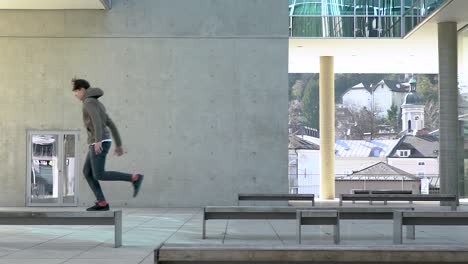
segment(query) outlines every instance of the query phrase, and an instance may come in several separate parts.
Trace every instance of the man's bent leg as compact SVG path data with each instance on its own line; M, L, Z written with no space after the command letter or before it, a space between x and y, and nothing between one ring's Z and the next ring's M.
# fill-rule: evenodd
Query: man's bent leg
M93 167L93 172L96 178L96 179L104 181L125 181L132 182L133 176L132 174L113 171L105 171L106 157L108 153L111 146L111 142L103 142L102 145L103 149L101 153L98 155L96 155L93 148L92 153L90 149L91 157L91 163Z
M108 153L111 146L111 142L102 142L103 151L98 155L96 155L94 149L90 149L90 154L93 173L96 179L104 181L124 181L131 182L134 190L133 197L137 196L141 187L144 175L140 174L132 174L113 171L105 171L105 167L106 157Z

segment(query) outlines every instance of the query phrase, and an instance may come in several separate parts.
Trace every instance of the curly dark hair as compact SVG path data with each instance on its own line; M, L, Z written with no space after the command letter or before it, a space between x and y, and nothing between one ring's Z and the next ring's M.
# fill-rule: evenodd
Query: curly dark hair
M88 81L83 79L79 79L73 78L72 81L73 86L72 89L73 91L77 90L81 88L87 89L91 86L90 85Z

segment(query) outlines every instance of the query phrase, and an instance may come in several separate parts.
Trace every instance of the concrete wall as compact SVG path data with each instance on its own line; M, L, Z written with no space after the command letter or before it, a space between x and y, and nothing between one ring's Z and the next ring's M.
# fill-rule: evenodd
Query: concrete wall
M342 98L343 102L343 104L349 107L353 108L353 110L358 111L365 107L369 109L371 108L372 100L372 96L367 90L363 89L352 89L345 93Z
M439 163L437 158L388 158L388 164L415 175L422 173L429 177L437 177L439 173Z
M297 150L298 156L298 186L299 184L298 193L301 194L314 194L318 197L320 197L321 171L320 154L320 150L314 150L300 149Z
M2 162L0 206L23 206L25 202L27 172L26 167L26 134L28 129L81 129L81 161L86 151L86 134L82 128L81 103L74 98L71 91L70 80L73 76L89 79L94 86L104 88L105 94L102 100L119 128L127 154L122 157L108 156L107 169L146 173L146 177L140 196L132 200L129 183L104 183L103 188L112 206L192 206L233 204L238 192L287 192L288 54L288 0L114 0L111 11L70 10L66 11L0 11L0 94L0 158ZM94 200L84 179L80 176L80 205L88 204Z

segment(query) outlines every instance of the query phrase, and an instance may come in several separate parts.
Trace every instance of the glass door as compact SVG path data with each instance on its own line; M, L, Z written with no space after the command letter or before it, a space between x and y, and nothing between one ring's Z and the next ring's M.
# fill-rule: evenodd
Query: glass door
M78 131L28 131L28 160L27 203L28 206L76 206L78 199L77 195L78 191L77 149L78 143Z

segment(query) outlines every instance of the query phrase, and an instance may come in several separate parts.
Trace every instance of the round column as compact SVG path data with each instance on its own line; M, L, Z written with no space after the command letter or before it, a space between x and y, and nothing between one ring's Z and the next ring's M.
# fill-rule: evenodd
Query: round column
M335 199L335 115L335 98L334 75L334 57L330 56L322 56L320 59L320 79L319 83L320 87L320 140L321 166L321 199Z

